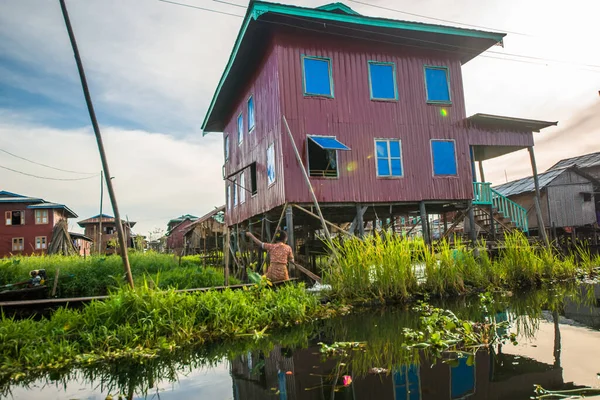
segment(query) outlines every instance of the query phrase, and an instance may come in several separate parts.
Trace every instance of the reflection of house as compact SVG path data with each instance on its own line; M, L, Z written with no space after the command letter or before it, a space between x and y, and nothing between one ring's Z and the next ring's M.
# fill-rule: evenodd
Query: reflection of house
M40 198L30 197L4 191L0 191L0 215L4 216L0 227L0 258L14 254L41 254L46 253L53 235L53 230L59 221L77 217L77 215L65 205L48 202Z
M225 206L213 209L214 210L199 218L194 223L190 224L184 234L185 255L198 254L202 254L207 255L214 252L222 251L223 247L223 236L225 232L224 216Z
M477 399L527 399L533 394L532 381L547 388L563 388L562 369L524 357L515 358L515 356L483 351L479 351L472 363L466 358L457 359L454 363L437 363L432 365L424 359L417 365L399 367L387 374L370 374L364 377L354 376L351 386L335 393L335 399L426 400ZM277 345L268 355L254 352L234 360L231 365L231 372L234 384L234 398L251 400L268 399L329 400L331 396L337 369L334 359L323 363L318 347L311 347L288 354ZM336 384L341 386L341 378Z
M90 255L93 243L92 239L82 234L73 232L68 232L71 238L75 249L81 256L86 256Z
M179 253L183 251L184 245L184 237L185 233L188 229L191 224L198 219L198 217L188 214L178 217L173 219L168 222L167 231L165 235L167 237L166 241L167 251Z
M564 308L564 316L568 319L573 320L579 323L584 324L589 327L596 329L600 329L600 285L596 284L595 285L581 284L579 296L582 299L588 299L589 301L583 303L580 301L574 300L570 298L565 299ZM593 291L593 295L589 292L589 291Z
M549 230L553 228L567 228L589 226L595 223L597 219L595 205L595 187L600 183L578 167L572 166L564 168L555 168L538 175L540 191L540 207L545 227ZM538 223L534 205L535 189L533 177L529 177L497 186L494 189L526 209L530 229L538 230Z
M112 254L116 252L116 248L115 245L118 244L118 238L116 228L116 222L114 217L102 213L102 216L98 215L89 218L78 222L78 225L84 229L84 235L94 240L93 252L99 252L105 254ZM133 247L131 228L137 223L132 221L126 221L122 220L121 222L123 227L126 241L129 247Z

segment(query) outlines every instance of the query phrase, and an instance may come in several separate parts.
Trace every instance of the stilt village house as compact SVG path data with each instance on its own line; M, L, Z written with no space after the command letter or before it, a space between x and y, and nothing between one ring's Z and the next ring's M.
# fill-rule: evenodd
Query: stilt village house
M484 114L466 115L462 73L462 65L493 46L502 45L505 34L444 26L363 16L341 3L308 8L251 0L242 26L203 123L203 132L222 132L224 141L224 173L227 209L226 225L258 230L261 221L277 221L286 209L286 223L291 243L302 234L308 240L322 226L315 216L318 210L312 194L312 189L326 221L336 224L350 224L350 231L362 233L365 221L389 219L395 216L419 212L426 231L425 215L481 208L508 220L517 228L528 230L525 211L492 189L482 176L483 167L477 178L476 163L523 149L529 149L534 169L533 133L557 123Z

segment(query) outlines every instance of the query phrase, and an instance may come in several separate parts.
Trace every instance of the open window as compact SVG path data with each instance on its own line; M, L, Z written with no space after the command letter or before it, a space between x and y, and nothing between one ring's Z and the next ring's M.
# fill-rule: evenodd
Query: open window
M115 230L115 228L111 226L106 226L105 229L106 234L114 234Z
M24 211L6 211L5 214L5 224L8 225L24 225L25 223L25 215Z
M314 177L338 178L338 165L337 150L348 151L351 149L339 141L334 137L316 136L308 136L307 143L309 176Z
M251 195L253 196L257 194L257 177L256 162L255 162L250 165L250 181L251 179L250 185Z

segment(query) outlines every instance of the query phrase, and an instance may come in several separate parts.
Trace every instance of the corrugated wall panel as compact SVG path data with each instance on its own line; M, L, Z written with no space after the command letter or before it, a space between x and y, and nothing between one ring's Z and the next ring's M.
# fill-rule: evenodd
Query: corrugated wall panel
M472 198L472 180L467 129L460 123L466 116L465 112L460 61L458 59L418 49L327 37L301 36L280 32L276 39L283 99L282 109L287 118L302 156L306 160L306 135L311 134L334 135L353 150L338 153L339 179L312 179L318 199L323 202L405 202L425 200L453 200ZM303 54L331 58L335 99L307 97L303 96L301 58ZM368 60L396 62L399 100L392 102L370 101ZM401 138L404 175L401 179L377 179L374 155L374 138ZM443 107L426 104L424 76L424 64L448 66L453 105ZM458 177L433 177L430 144L431 139L455 139L458 164ZM286 135L283 139L286 162L286 200L294 202L311 202L310 197ZM441 108L447 110L447 115L442 115Z
M230 145L230 159L225 164L225 177L255 162L257 163L257 195L252 197L250 193L246 192L246 202L226 211L226 223L230 225L243 221L253 216L261 214L284 203L285 199L284 190L285 186L284 173L280 135L281 129L280 92L279 87L277 54L272 47L267 51L262 64L257 68L257 72L246 89L241 90L234 112L230 115L223 135L229 135ZM276 181L271 187L267 187L266 166L266 156L267 146L271 143L275 143L276 163ZM248 135L247 118L248 109L247 102L251 94L254 98L255 116L255 127L252 133ZM237 142L237 117L242 111L244 115L244 140L240 146ZM245 170L246 187L250 189L250 169ZM229 182L226 181L225 191Z

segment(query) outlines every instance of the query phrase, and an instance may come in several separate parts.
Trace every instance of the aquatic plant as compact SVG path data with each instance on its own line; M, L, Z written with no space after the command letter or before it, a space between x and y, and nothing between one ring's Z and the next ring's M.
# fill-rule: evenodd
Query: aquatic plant
M120 286L124 282L122 270L122 262L119 256L93 256L84 258L79 256L38 256L16 257L0 259L0 286L7 285L27 279L31 270L38 269L46 269L49 278L53 278L57 269L60 269L57 291L58 297L72 297L106 295L110 289ZM201 258L193 256L187 256L180 259L172 255L162 254L150 251L145 253L132 252L130 256L131 269L136 283L140 284L145 279L154 280L158 287L182 289L202 287L221 286L224 282L224 275L222 270L209 267L203 267ZM235 278L230 278L230 283L239 283Z

